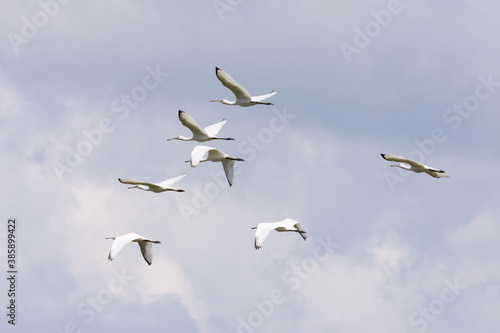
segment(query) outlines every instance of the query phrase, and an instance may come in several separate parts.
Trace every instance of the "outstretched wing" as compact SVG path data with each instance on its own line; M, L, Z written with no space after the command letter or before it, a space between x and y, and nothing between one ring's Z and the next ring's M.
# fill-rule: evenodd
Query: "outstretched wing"
M191 159L190 161L191 167L195 167L199 164L200 160L211 150L216 149L208 146L202 146L199 145L195 146L191 153Z
M274 229L274 227L273 223L260 223L257 227L255 234L255 238L254 245L257 250L261 248L264 242L268 236L270 231Z
M381 155L385 160L397 162L405 163L413 166L419 168L424 168L426 167L422 164L412 160L406 158L399 155L389 154L381 154Z
M437 178L441 178L448 177L450 176L443 170L440 170L428 167L426 173L427 173L433 177Z
M299 232L300 236L305 240L307 239L307 236L305 230L303 230L299 222L297 222L294 226Z
M223 85L232 91L236 97L236 99L246 100L250 101L251 100L251 96L247 89L235 81L228 73L221 69L217 67L216 68L216 75Z
M138 244L139 246L144 259L150 266L152 263L153 254L152 249L152 243L147 241L141 241L143 242L138 242Z
M136 239L141 238L143 238L139 235L134 233L130 233L125 235L116 237L112 245L108 256L108 260L114 260L117 255L121 250L124 246Z
M193 134L193 136L202 136L207 135L207 134L203 128L198 124L192 116L187 113L183 111L179 110L179 114L178 115L181 122L183 126L187 127Z
M271 93L263 95L258 96L254 96L252 97L252 101L256 102L260 102L271 97L272 96L278 93L278 92L273 90Z
M225 119L220 122L213 124L209 126L205 127L204 131L210 136L212 137L216 136L227 121L226 119Z
M186 176L185 172L183 175L177 177L171 178L157 184L157 185L163 189L169 188L170 187L177 182Z
M230 186L232 186L234 177L234 165L235 161L234 160L230 160L226 159L220 162L222 163L225 173L226 177Z
M282 221L277 223L286 228L287 230L298 231L298 232L305 241L307 238L305 230L303 229L298 221L288 218L286 218L286 219Z
M136 180L124 179L118 178L119 181L124 184L133 185L142 185L150 187L155 187L156 185L157 184L152 183L137 181Z

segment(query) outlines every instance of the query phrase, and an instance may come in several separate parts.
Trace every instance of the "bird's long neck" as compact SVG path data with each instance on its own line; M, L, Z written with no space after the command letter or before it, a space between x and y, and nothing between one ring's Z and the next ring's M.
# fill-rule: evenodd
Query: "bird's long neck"
M223 104L230 105L235 105L236 103L236 101L231 101L224 99L220 100L211 100L211 102L219 102Z
M191 137L179 136L174 138L168 139L167 140L167 141L176 140L187 141L191 141L192 139L192 135Z
M231 101L224 99L222 101L223 104L230 105L236 105L236 101Z
M128 188L129 189L135 188L140 189L146 191L150 188L149 187L142 185L135 185Z

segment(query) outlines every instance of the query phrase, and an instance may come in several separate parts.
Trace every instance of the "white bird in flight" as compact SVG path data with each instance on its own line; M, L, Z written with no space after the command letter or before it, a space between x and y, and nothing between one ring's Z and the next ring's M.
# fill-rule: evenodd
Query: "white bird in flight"
M186 176L184 173L183 175L169 179L159 183L142 182L128 179L124 179L118 178L119 181L124 184L135 185L128 187L128 189L137 188L146 191L151 191L157 193L168 191L184 192L184 189L177 189L170 187L175 183Z
M135 233L130 233L120 236L112 237L108 237L105 239L113 239L114 241L108 256L108 260L114 260L116 256L124 246L131 242L137 242L139 246L144 259L150 266L152 263L152 259L153 255L152 250L152 243L159 243L161 242L145 238L142 236Z
M216 75L223 85L232 91L236 97L236 101L230 101L225 99L219 100L211 100L211 102L219 102L228 105L238 105L244 107L246 107L258 104L273 105L272 103L262 101L269 98L278 92L273 90L270 94L258 96L251 96L247 89L243 86L238 83L227 73L220 68L216 67Z
M206 146L202 146L198 145L193 149L191 153L191 157L190 161L185 161L190 163L193 168L197 166L201 162L211 161L212 162L221 162L223 166L227 180L231 187L233 182L234 176L234 165L235 161L244 161L243 159L231 156L226 154L220 150L212 147ZM204 159L205 153L207 155Z
M235 140L232 138L226 138L216 137L216 136L223 126L228 120L224 119L220 122L214 124L207 127L203 128L196 122L194 118L187 113L183 111L179 110L178 115L179 119L183 125L189 129L192 133L192 137L179 136L166 140L168 141L172 140L193 141L203 142L213 140Z
M256 229L255 238L255 249L260 249L262 246L268 235L271 230L275 230L279 232L296 232L300 234L305 241L307 239L306 232L301 228L300 223L290 218L286 218L285 220L279 222L271 223L260 223L257 227L253 227L250 229Z
M443 170L433 168L417 162L403 157L398 155L386 154L380 154L385 160L397 162L403 162L398 164L390 165L392 167L397 167L418 173L424 172L435 178L449 177L449 175Z

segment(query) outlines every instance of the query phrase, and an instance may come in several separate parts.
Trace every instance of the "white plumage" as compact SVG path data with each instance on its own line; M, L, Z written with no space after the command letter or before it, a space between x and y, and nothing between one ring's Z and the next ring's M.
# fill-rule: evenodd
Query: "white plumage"
M233 92L236 98L235 102L224 99L220 100L213 100L210 102L219 102L228 105L238 105L244 107L246 107L258 104L273 105L272 103L262 101L269 98L278 92L273 90L270 94L258 96L251 96L247 89L243 86L235 81L228 73L217 67L216 68L216 75L222 84Z
M231 156L226 154L220 150L212 147L206 146L202 146L198 145L193 149L191 153L191 157L190 161L185 161L190 163L193 168L197 166L201 162L211 161L212 162L221 162L223 166L225 173L227 179L230 186L232 186L234 177L234 165L235 161L244 161L243 159ZM204 158L205 154L207 156Z
M183 175L169 179L159 183L153 183L137 181L128 179L124 179L118 178L119 181L124 184L135 185L127 188L129 189L136 188L146 191L151 191L157 193L168 191L184 192L184 189L177 189L170 187L175 183L186 176L184 173Z
M179 110L178 115L179 119L183 125L189 129L192 133L191 137L180 136L166 140L168 141L172 140L193 141L203 142L213 140L235 140L232 138L226 138L216 137L216 136L223 126L228 120L224 119L220 122L214 124L207 127L203 128L198 124L192 116L187 113L183 111Z
M397 162L401 162L400 164L390 165L392 167L397 167L418 173L424 172L435 178L450 177L444 170L433 168L417 162L398 155L388 154L380 154L385 160ZM407 164L401 164L405 162Z
M253 227L250 229L256 229L255 236L255 242L254 240L255 249L260 249L262 246L268 235L271 230L275 230L279 232L296 232L300 234L305 241L307 238L306 233L301 227L300 223L290 218L286 218L285 220L279 222L271 223L260 223L257 227Z
M152 243L160 244L160 241L151 240L135 233L129 233L121 236L109 237L105 239L113 239L114 241L108 256L108 260L114 260L116 256L121 250L123 247L131 242L137 242L139 246L144 259L150 266L152 263L152 259L153 255L152 250Z

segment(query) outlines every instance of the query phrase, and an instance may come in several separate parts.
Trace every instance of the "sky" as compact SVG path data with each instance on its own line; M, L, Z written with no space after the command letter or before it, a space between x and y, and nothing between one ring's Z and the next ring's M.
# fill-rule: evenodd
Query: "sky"
M364 0L264 1L227 0L189 1L96 1L43 0L37 1L3 1L0 5L0 132L2 185L0 191L0 239L2 332L128 332L151 329L172 332L341 332L409 333L436 332L498 332L500 303L499 145L500 51L497 1ZM204 143L246 160L236 163L234 184L229 188L219 163L202 163L193 169L186 162L197 143L165 140L190 133L178 120L178 109L190 113L203 127L227 119L219 134L236 140ZM254 95L280 92L268 100L275 104L241 107L209 102L213 99L232 99L234 95L215 78L215 66L222 68ZM132 232L156 240L152 266L146 265L136 244L126 245L113 262L107 260L113 237ZM271 233L260 250L254 250L254 226L287 218L298 220L309 237L304 241L295 233ZM392 167L379 154L399 154L446 171L451 177L438 179ZM187 173L176 185L186 192L152 193L128 188L117 177L157 182ZM16 219L15 297L8 296L10 285L8 269L8 219ZM7 306L15 300L15 326L9 323Z

